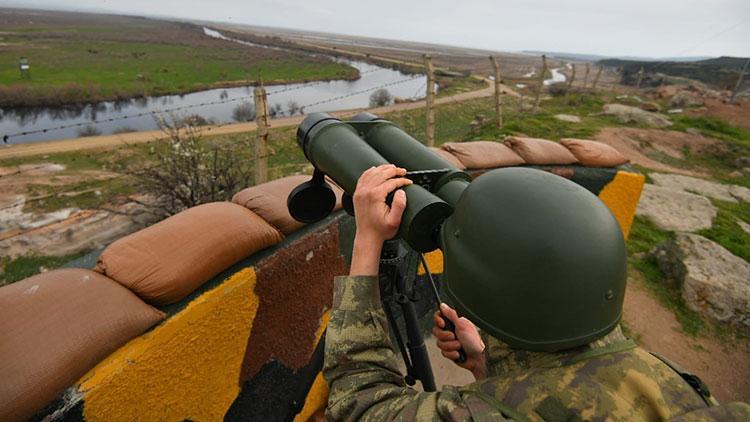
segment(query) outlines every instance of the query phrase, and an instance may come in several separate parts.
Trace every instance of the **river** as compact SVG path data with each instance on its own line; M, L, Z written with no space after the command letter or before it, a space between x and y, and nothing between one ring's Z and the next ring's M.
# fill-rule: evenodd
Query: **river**
M0 140L5 135L10 135L6 143L13 144L74 138L85 134L110 134L131 131L154 130L158 128L157 117L161 116L168 120L174 115L177 119L196 114L213 123L232 123L235 108L245 102L253 103L253 86L244 86L234 88L214 89L179 95L172 95L138 98L124 101L48 108L32 108L0 109ZM340 80L266 86L269 106L273 111L272 117L290 116L290 102L295 102L305 113L363 108L369 106L369 98L373 91L384 86L393 96L408 99L420 99L425 95L426 76L422 74L412 75L364 62L331 57L331 59L347 64L358 69L361 77L354 81ZM205 28L206 35L254 46L254 44L225 37L219 32ZM269 49L278 47L261 46Z

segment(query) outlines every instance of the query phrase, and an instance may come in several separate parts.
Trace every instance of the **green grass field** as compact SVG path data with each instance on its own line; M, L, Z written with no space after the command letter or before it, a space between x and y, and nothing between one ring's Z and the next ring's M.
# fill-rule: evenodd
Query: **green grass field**
M31 24L18 18L18 22L3 22L0 16L0 107L57 105L123 99L140 96L182 93L217 87L244 85L257 81L260 74L267 83L303 82L314 80L355 78L357 70L342 64L291 52L249 47L204 36L200 26L125 17L102 17L98 20L91 15L77 20L64 13L58 14L49 12L48 20ZM30 79L22 78L18 67L19 57L26 57L30 65Z

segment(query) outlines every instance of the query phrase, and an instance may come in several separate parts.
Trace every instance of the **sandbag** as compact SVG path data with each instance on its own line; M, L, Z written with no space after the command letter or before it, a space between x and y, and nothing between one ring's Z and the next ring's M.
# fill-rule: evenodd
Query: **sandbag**
M561 165L578 163L576 157L565 147L555 142L543 139L520 137L511 137L505 140L505 144L523 158L528 164L545 165L557 164Z
M455 156L449 152L443 149L434 147L429 147L430 150L442 158L455 167L460 170L465 170L466 166Z
M95 270L106 275L131 290L143 299L152 304L165 305L179 301L223 270L253 253L281 241L284 236L260 217L244 207L230 202L215 202L191 208L144 229L118 240L105 249L99 258Z
M570 150L580 163L585 166L596 167L615 167L629 162L629 160L613 147L603 143L594 141L569 138L565 138L560 141L561 144Z
M126 288L98 273L82 269L60 269L34 276L0 288L0 421L26 420L56 398L95 365L122 345L165 318L163 313L145 303Z
M234 195L231 202L245 207L259 216L285 234L289 234L303 227L305 224L297 221L290 215L287 205L287 199L291 191L300 184L310 180L312 176L302 175L286 177L244 189ZM343 190L329 180L331 186L336 194L337 200L335 210L340 209Z
M524 159L509 148L501 143L488 141L471 141L473 142L451 143L446 143L442 145L442 149L452 154L459 159L467 169L484 169L500 167L513 166L524 164Z

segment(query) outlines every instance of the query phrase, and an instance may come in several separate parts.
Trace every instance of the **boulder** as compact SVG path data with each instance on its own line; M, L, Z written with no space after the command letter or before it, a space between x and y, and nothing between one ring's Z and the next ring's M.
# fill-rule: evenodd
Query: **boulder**
M681 288L682 296L687 306L702 315L721 322L726 322L744 329L750 329L750 263L734 255L718 244L699 235L687 233L677 233L674 238L658 246L651 252L657 260L659 266L666 275L677 282Z
M661 106L659 106L659 104L652 102L645 102L639 105L639 107L643 110L651 112L661 112Z
M671 98L670 104L674 107L696 107L704 105L704 100L698 93L690 91L684 90L679 92Z
M742 228L742 230L748 234L750 234L750 224L748 224L742 221L737 221L738 225Z
M616 116L621 123L635 123L662 128L673 125L667 116L664 115L643 110L637 107L628 106L620 104L606 104L604 107L604 114Z
M656 185L670 189L696 193L716 199L724 201L736 203L739 201L750 202L750 189L741 186L724 184L713 182L698 178L680 175L670 174L653 173L648 176L653 180Z
M650 184L645 184L635 215L647 218L660 228L664 230L687 232L692 232L710 228L717 214L717 210L707 198L699 195Z
M576 123L580 123L581 121L580 117L574 115L564 114L558 114L554 116L557 120L559 120L565 122Z

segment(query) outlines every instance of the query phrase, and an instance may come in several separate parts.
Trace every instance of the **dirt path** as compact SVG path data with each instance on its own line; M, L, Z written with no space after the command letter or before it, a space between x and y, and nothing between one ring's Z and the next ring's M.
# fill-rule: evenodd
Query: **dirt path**
M11 145L0 149L0 159L30 156L99 148L112 148L127 144L149 142L166 137L162 131L144 131L130 133L68 139L64 140ZM417 101L367 109L348 110L330 113L338 117L348 117L362 111L368 111L375 114L382 114L425 107L425 101ZM436 104L444 104L452 102L460 102L493 95L494 89L491 81L485 80L488 85L484 88L451 96L441 97L436 100ZM203 132L208 135L217 135L230 134L254 131L258 126L253 122L215 126L207 126L203 128ZM299 125L305 116L295 116L271 120L272 128L279 128ZM505 95L519 97L518 93L505 85L501 85L502 91Z
M700 377L706 382L715 396L722 402L739 401L750 402L750 346L746 343L721 342L715 339L703 337L694 338L685 334L673 313L651 296L641 280L630 278L625 299L623 319L627 327L639 336L636 341L647 350L659 353Z

